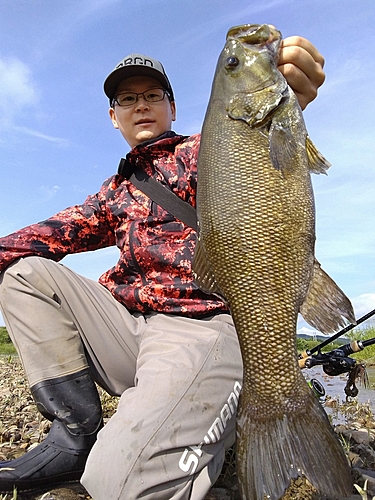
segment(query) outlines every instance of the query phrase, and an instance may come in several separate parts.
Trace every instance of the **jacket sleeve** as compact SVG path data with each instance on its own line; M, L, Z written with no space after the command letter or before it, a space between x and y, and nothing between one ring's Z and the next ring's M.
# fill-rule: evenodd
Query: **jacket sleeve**
M89 196L82 205L78 205L67 208L46 220L26 227L7 236L0 238L0 272L4 270L10 263L19 258L34 255L58 261L69 254L93 250L114 245L115 241L114 231L111 222L111 215L106 211L105 194L107 189L105 183L98 194Z

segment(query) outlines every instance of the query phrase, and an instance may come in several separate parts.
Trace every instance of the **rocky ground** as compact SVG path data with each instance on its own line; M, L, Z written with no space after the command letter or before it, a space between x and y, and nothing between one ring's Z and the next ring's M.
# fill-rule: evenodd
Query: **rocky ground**
M38 414L28 389L21 366L17 358L0 357L0 461L18 457L40 442L48 432L50 424ZM344 415L345 424L338 425L334 428L339 435L351 465L353 483L363 490L361 496L353 486L352 500L371 500L375 494L375 423L374 416L368 405L355 402L342 404L337 400L332 398L325 402L335 411L340 412ZM235 471L235 452L231 449L227 455L226 463L221 476L205 500L239 500ZM46 492L32 495L26 494L0 495L0 500L87 500L91 498L79 484L72 484ZM302 478L295 481L284 496L284 500L323 500L323 498L315 493L307 480ZM116 409L117 400L101 392L105 420L109 418Z

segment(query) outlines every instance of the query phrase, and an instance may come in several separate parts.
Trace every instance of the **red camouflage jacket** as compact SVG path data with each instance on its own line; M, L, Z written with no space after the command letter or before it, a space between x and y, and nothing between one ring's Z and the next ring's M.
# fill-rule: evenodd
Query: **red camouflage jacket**
M0 272L17 258L35 255L59 261L66 255L117 245L121 254L116 265L101 276L98 281L109 290L115 298L133 312L138 311L143 313L153 311L197 317L220 312L228 312L224 303L214 296L203 293L193 282L191 265L196 239L195 231L176 219L136 188L133 184L118 174L106 180L97 194L88 196L83 204L70 207L44 221L31 225L0 239ZM140 144L129 152L126 159L131 163L135 163L194 207L196 202L197 158L200 141L200 135L186 137L169 132L152 142Z

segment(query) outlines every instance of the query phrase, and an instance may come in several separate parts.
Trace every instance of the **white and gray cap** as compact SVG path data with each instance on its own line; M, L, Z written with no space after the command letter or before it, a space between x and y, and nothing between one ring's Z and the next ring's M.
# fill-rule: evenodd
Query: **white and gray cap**
M104 83L104 92L111 102L114 97L117 87L120 82L126 78L134 76L146 76L151 77L159 81L162 86L169 94L171 101L174 101L174 96L172 88L163 66L160 62L148 56L140 54L134 53L127 56L117 64L113 71L108 75Z

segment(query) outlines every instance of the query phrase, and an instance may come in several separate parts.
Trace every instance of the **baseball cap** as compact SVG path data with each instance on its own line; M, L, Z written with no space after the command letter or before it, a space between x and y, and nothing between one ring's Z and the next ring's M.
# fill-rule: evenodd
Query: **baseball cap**
M160 62L148 56L136 53L134 53L127 56L117 64L113 71L108 75L104 83L104 91L107 97L111 100L115 97L115 93L118 85L123 79L134 76L146 76L154 78L159 81L162 86L170 95L170 100L174 102L174 97L172 88L163 66Z

